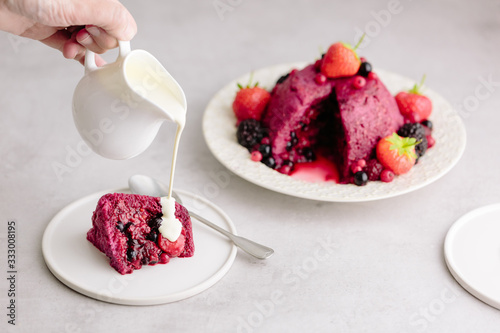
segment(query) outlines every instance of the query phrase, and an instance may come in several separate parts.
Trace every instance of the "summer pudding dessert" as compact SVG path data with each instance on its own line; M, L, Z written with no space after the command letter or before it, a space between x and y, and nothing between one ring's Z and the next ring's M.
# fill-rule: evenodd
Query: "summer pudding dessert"
M394 176L408 172L434 143L432 136L432 123L428 119L432 110L431 101L420 92L421 83L408 92L401 92L395 97L391 94L366 60L357 56L355 49L344 43L334 43L320 59L301 69L294 69L279 78L270 92L250 82L245 88L241 86L234 99L233 110L237 120L237 142L248 149L252 160L261 162L280 173L295 176L312 167L325 169L323 181L333 180L342 184L364 185L369 181L392 181Z
M116 193L110 193L101 197L92 216L92 227L87 234L87 239L110 259L110 265L121 274L129 274L145 265L167 264L173 257L190 257L194 255L194 246L191 219L186 209L172 198L162 197L163 198L132 194Z

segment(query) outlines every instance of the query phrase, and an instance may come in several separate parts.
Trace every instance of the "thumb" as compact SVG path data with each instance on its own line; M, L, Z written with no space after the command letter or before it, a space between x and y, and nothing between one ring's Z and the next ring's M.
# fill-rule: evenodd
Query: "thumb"
M64 6L63 9L67 11L64 26L81 25L95 25L105 30L110 35L118 40L127 41L132 39L135 35L137 31L137 26L135 21L130 13L120 2L111 0L96 0L78 1L73 1L73 7Z

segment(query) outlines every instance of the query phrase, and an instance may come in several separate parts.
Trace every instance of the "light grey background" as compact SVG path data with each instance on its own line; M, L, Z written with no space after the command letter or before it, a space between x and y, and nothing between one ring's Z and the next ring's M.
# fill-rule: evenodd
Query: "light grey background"
M274 247L276 255L264 263L239 252L232 268L220 282L204 293L178 303L145 307L118 306L95 301L66 288L48 270L42 258L41 241L44 228L58 211L76 199L101 190L124 187L130 175L141 172L167 181L174 127L164 125L154 143L143 155L128 161L110 161L93 154L72 160L70 171L57 177L52 165L65 162L81 140L73 124L71 109L72 91L83 74L83 67L40 43L0 33L0 214L1 229L0 264L0 330L12 332L103 332L107 331L236 332L499 332L500 313L464 291L449 274L443 258L443 240L449 228L460 216L475 208L500 201L498 130L500 122L500 6L498 1L259 1L232 0L180 1L152 0L148 1L123 1L137 20L139 31L131 47L146 49L157 57L185 89L189 106L187 126L181 142L175 186L207 197L231 216L240 234ZM360 52L375 66L418 80L426 72L428 86L441 94L460 111L467 128L467 148L461 161L445 177L418 191L395 198L367 203L326 203L295 198L264 190L228 172L208 151L201 132L203 110L213 94L231 80L251 70L280 63L315 59L328 45L339 40L353 42L358 31L367 30L370 41ZM18 266L17 327L6 325L7 283L2 277L6 269L6 222L12 218L18 223ZM477 94L477 89L484 93L484 80L493 82L487 96ZM215 192L213 184L229 174L229 182L222 182ZM227 11L218 12L214 4L225 4Z

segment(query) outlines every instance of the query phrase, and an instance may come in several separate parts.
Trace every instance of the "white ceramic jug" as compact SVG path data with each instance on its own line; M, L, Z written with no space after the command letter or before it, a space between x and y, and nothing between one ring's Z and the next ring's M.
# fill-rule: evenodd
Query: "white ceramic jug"
M112 159L128 159L141 153L152 143L163 121L168 120L176 122L180 127L184 125L187 105L184 93L180 86L155 57L143 50L135 50L131 51L129 42L119 42L119 55L115 62L99 67L95 65L95 54L87 50L85 58L85 74L76 87L73 98L73 114L75 124L80 134L85 141L95 152L104 157Z

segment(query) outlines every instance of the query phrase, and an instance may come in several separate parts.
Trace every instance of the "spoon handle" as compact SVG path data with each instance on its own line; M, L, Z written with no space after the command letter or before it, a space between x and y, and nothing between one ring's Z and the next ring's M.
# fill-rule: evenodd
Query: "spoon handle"
M199 215L188 210L189 215L195 218L201 222L209 226L223 234L233 241L234 244L249 254L259 259L266 259L270 257L274 252L274 250L270 248L252 241L243 237L238 236L231 233L223 229Z

